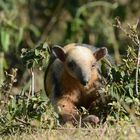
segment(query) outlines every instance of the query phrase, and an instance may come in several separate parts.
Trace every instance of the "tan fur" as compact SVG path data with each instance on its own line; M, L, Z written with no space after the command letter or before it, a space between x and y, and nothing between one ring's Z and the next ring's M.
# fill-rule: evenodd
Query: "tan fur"
M88 84L88 85L85 86L85 87L80 84L80 82L73 78L65 71L63 72L61 82L62 80L62 86L63 88L62 93L63 97L68 97L73 103L78 104L83 104L84 106L83 102L86 103L88 98L89 97L91 96L90 94L92 91L93 88L93 92L95 92L97 91L95 91L96 85L94 84L98 79L97 73L96 69L91 72L93 72L92 77ZM93 93L92 95L94 98L95 94ZM93 100L93 98L91 99Z

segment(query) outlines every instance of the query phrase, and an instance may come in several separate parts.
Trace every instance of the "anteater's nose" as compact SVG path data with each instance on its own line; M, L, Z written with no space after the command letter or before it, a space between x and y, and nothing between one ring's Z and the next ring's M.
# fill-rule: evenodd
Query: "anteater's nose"
M85 86L87 85L89 80L87 79L85 79L81 81L81 84Z

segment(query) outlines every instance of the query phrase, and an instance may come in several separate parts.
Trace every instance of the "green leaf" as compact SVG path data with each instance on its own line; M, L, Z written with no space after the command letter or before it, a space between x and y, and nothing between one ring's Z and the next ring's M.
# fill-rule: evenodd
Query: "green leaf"
M133 103L133 102L132 98L128 97L126 97L125 100L125 102L129 104L132 103Z
M101 66L102 75L106 78L108 77L108 71L106 66L104 62Z
M35 50L35 54L37 57L40 53L36 48Z
M131 88L129 88L129 93L132 98L133 96L133 89Z
M121 76L124 77L125 76L125 72L123 71L121 71Z
M10 42L10 36L8 32L5 30L3 29L2 28L0 33L1 35L1 42L3 51L6 52L8 51Z

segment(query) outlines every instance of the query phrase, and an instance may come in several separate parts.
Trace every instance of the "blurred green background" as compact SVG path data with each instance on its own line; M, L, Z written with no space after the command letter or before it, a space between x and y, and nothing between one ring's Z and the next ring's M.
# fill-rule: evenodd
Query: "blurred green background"
M13 68L18 68L18 78L17 82L14 86L20 86L28 80L29 76L25 66L23 65L20 57L22 48L32 48L36 47L40 43L46 41L63 46L69 43L75 42L78 43L85 43L93 45L97 47L102 47L104 46L108 48L110 54L112 54L118 63L120 60L120 56L126 53L127 48L130 43L129 39L118 29L113 26L115 17L118 16L124 27L127 27L128 23L134 25L140 17L140 4L139 0L101 0L103 1L95 0L31 0L0 0L0 85L4 79L4 71L6 70L10 71L12 67ZM36 71L37 75L34 77L41 80L43 82L43 71L40 72ZM40 84L36 83L40 88L43 88L38 85L43 85L40 81ZM140 28L140 25L138 25L138 32ZM34 80L37 82L40 80Z

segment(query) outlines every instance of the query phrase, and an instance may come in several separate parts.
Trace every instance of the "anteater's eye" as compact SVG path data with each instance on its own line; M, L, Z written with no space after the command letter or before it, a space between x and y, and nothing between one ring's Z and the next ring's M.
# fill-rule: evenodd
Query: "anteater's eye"
M93 63L92 66L93 69L96 65L96 63Z
M70 61L69 63L68 61L68 67L73 69L75 66L75 65L74 61Z

